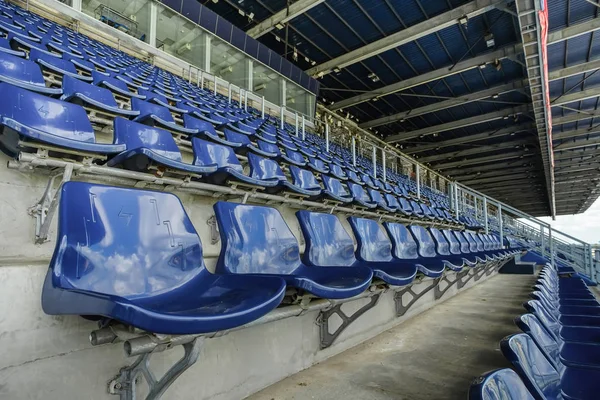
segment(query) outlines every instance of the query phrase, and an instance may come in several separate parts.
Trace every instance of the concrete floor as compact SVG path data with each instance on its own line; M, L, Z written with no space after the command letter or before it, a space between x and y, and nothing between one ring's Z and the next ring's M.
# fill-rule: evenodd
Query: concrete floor
M499 350L499 341L505 336L520 331L513 323L513 318L525 312L521 304L527 299L535 278L527 275L496 275L373 339L273 385L250 397L246 400L304 400L308 399L327 400L412 400L465 399L471 380L479 374L489 370L510 366Z

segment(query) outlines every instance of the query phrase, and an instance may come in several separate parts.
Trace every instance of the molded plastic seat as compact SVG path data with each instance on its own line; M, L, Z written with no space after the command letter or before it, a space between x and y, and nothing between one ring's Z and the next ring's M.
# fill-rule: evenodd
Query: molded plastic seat
M147 171L150 164L154 163L164 168L170 168L199 175L214 173L217 169L217 165L195 165L184 163L180 152L170 132L159 128L151 127L119 117L114 120L114 144L125 144L126 150L108 161L107 166L123 165L125 168L137 171Z
M474 379L469 389L469 400L535 400L518 374L511 369L506 368L488 372Z
M413 211L412 207L408 201L408 200L402 197L398 197L398 202L400 206L399 211L403 214L410 217L415 215L414 211Z
M230 180L238 181L262 187L275 186L279 183L279 180L275 181L262 180L245 175L243 168L231 147L203 140L193 136L192 141L192 146L194 150L194 165L217 165L217 171L205 177L209 182L217 184L223 184Z
M597 398L598 380L600 376L600 370L568 367L560 371L556 370L530 336L526 334L516 334L505 338L500 342L501 351L513 365L523 380L526 386L536 399L549 399L592 400Z
M326 175L322 175L323 184L324 184L323 194L330 199L344 203L350 203L354 200L352 194L348 191L347 186L337 179Z
M314 197L320 195L323 189L316 179L314 175L311 171L292 165L289 169L292 179L292 184L287 186L292 190L298 193L309 196Z
M417 273L417 264L411 261L400 260L392 256L392 245L389 238L381 227L376 221L368 219L353 217L348 218L358 244L356 254L358 261L358 265L363 265L373 269L374 275L390 285L400 286L409 284L413 281Z
M157 104L144 101L135 97L131 99L131 107L133 111L139 112L139 115L133 120L150 126L158 126L168 130L172 130L178 133L190 135L196 133L196 130L186 128L175 123L173 117L168 108L163 107Z
M378 190L374 190L369 188L367 190L372 202L376 204L377 206L378 207L388 212L394 212L398 209L389 206L387 201L383 198L382 194Z
M142 99L145 97L138 94L130 91L128 87L125 82L115 79L97 71L92 71L93 85L104 87L110 90L114 93L125 97Z
M192 135L218 143L224 145L231 147L238 147L242 144L230 142L218 135L218 134L214 127L210 122L193 117L188 114L183 114L183 120L185 128L194 132Z
M456 271L462 269L462 262L460 265L456 265L440 256L436 252L436 245L431 235L427 229L418 225L410 225L409 229L413 235L417 243L417 247L419 256L420 270L424 275L432 277L437 277L441 276L445 268L448 268Z
M313 157L309 157L308 167L309 167L315 171L321 173L321 174L325 174L329 173L329 168L327 164L322 160L318 158Z
M93 78L79 75L73 63L66 59L58 58L47 53L32 49L29 54L29 59L35 62L41 66L53 72L65 76L69 76L84 81L91 82Z
M86 83L72 77L64 75L62 83L63 94L61 100L77 104L87 104L109 113L126 116L138 116L139 112L130 110L126 110L119 107L110 90L105 88Z
M19 140L28 141L39 141L67 149L102 154L112 154L121 152L125 150L125 146L121 144L96 144L94 131L85 111L82 107L55 99L5 83L0 83L0 93L3 99L0 103L0 122L3 127L0 137L0 149L10 156L14 156L19 152L18 144Z
M442 232L436 228L430 227L428 230L435 243L436 247L436 251L439 258L447 262L446 267L447 267L455 271L460 271L466 265L464 258L459 255L455 255L451 250L451 246L454 251L458 250L459 246L457 241L451 244L446 238Z
M288 148L286 148L284 153L280 156L285 161L290 164L296 165L300 167L305 167L307 164L307 162L302 154L296 151L291 150Z
M63 91L59 88L51 88L47 87L40 68L35 62L18 57L4 52L0 52L0 82L4 82L33 91L49 95L60 95Z
M330 174L334 176L336 178L342 181L344 181L348 180L348 178L341 166L335 163L331 163L330 166Z
M256 320L278 306L285 293L285 281L276 277L213 275L205 268L200 239L178 198L174 194L97 185L80 182L66 182L61 190L56 247L45 281L42 294L42 307L48 315L98 315L117 320L147 331L165 334L197 334L225 330Z
M362 185L363 184L360 178L355 171L351 170L348 170L346 173L348 177L349 180L356 184Z
M232 131L228 129L224 129L225 139L229 142L235 143L236 147L234 148L236 152L244 155L250 152L255 153L264 157L271 158L277 158L277 153L270 152L262 150L253 144L248 136L244 134Z
M5 38L0 38L0 52L2 52L10 54L19 57L25 57L25 52L24 52L20 50L13 50L10 45L10 42Z
M351 182L347 182L348 186L355 202L360 205L367 208L372 209L377 207L377 204L373 203L369 195L365 191L363 187L357 184Z
M214 207L222 243L222 251L216 266L217 273L282 277L291 286L302 289L319 297L332 299L353 297L364 291L371 284L372 274L370 269L363 267L329 267L307 266L300 261L298 242L279 212L272 208L224 202L217 202Z

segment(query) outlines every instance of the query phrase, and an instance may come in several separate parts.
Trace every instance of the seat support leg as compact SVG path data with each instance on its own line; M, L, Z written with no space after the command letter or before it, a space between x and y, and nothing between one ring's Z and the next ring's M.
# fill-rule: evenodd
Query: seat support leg
M455 279L451 281L445 276L439 278L439 282L435 287L434 292L435 300L439 300L454 284L458 282L460 286L460 284L465 276L469 275L469 270L464 270L457 273ZM441 283L444 282L447 284L445 288L441 290Z
M120 396L120 400L138 400L137 391L137 386L140 382L142 375L149 388L149 392L144 400L159 400L172 383L197 361L204 341L204 337L199 337L190 342L183 344L184 354L182 358L178 361L167 371L163 377L157 380L150 368L150 359L153 353L147 353L140 355L132 365L122 368L117 376L116 376L108 383L108 393Z
M419 293L414 293L413 288L414 284L406 288L402 289L394 293L394 298L396 309L396 313L398 317L405 315L408 310L412 307L412 305L424 295L437 286L441 278L436 279L432 280L429 286ZM404 294L409 293L412 297L410 301L405 305L403 300Z
M341 333L353 322L366 312L377 305L381 296L381 293L377 293L369 298L369 302L355 312L350 316L340 309L343 304L336 305L331 308L321 311L317 318L317 322L320 328L320 347L323 349L330 347ZM336 313L342 320L342 323L332 334L329 330L329 319Z
M38 202L33 206L28 209L28 213L35 218L35 244L42 244L48 240L48 233L52 220L57 208L58 204L60 190L63 184L70 180L73 172L73 166L71 163L67 163L62 173L53 176L49 179L44 193ZM54 191L54 187L55 179L62 176L62 180L58 188Z

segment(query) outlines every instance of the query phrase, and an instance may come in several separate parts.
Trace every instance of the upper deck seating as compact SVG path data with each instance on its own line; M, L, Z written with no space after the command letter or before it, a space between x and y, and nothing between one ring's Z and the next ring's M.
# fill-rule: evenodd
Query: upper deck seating
M506 368L488 372L474 379L469 390L469 400L535 400L519 376L511 369Z
M52 315L98 315L117 320L144 330L166 334L196 334L223 330L242 325L258 318L277 307L285 293L285 282L278 277L261 276L216 275L209 272L204 265L201 242L179 199L172 194L113 187L77 182L67 182L61 190L56 247L45 281L42 294L42 306L45 312Z
M102 144L96 143L94 131L85 111L82 107L45 96L5 83L0 83L0 94L10 101L0 101L0 123L2 127L2 133L0 137L0 150L11 156L16 156L19 150L19 141L26 142L41 142L69 150L102 154L112 154L119 153L125 150L125 144Z
M289 286L304 290L318 297L335 299L352 297L361 293L370 285L373 274L369 268L348 266L339 267L306 265L300 259L298 242L280 214L276 209L265 207L223 202L217 202L214 207L222 243L222 250L216 268L217 273L245 276L271 276L283 278Z

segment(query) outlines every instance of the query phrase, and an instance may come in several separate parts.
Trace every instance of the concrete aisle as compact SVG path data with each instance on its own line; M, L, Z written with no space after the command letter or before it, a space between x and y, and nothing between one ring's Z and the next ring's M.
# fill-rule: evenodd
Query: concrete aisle
M513 318L525 312L521 304L527 299L535 278L527 275L497 275L357 347L346 351L324 362L290 377L248 398L248 400L304 400L308 399L327 400L378 400L401 399L412 400L465 399L471 380L479 374L492 369L510 366L499 351L499 341L505 336L520 331L513 323Z

